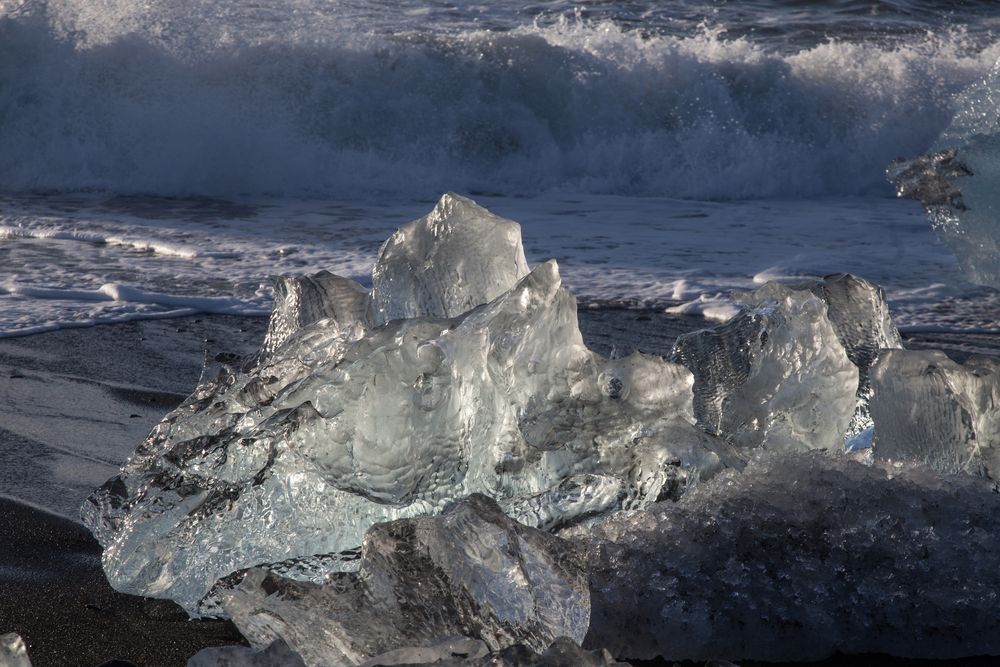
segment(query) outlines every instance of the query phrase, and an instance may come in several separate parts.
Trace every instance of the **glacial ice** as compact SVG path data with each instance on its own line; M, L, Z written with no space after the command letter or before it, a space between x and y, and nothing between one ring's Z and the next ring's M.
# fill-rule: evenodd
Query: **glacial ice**
M896 185L898 196L917 198L923 203L934 229L955 255L969 279L976 283L1000 288L1000 199L996 185L1000 180L1000 123L995 112L1000 105L1000 62L984 80L968 88L956 100L957 112L929 154L910 160L898 160L888 167L887 176Z
M943 476L925 468L904 465L868 466L820 452L766 452L753 459L741 473L727 471L688 493L675 503L658 503L644 511L618 512L589 525L569 528L560 535L585 545L591 554L591 624L584 647L604 647L621 659L650 659L660 654L672 660L734 658L780 661L810 661L834 654L883 653L906 657L944 658L1000 654L1000 608L997 604L1000 569L996 538L1000 533L1000 498L986 480L966 475Z
M779 301L796 291L809 291L824 301L827 307L827 316L839 341L844 348L848 358L858 369L859 377L856 408L846 435L851 438L873 427L869 406L872 396L870 370L883 350L903 348L902 339L891 318L885 292L880 286L857 276L841 273L791 284L770 282L753 291L733 294L736 300L750 306L760 307L774 301Z
M875 418L874 445L876 456L882 459L922 461L944 472L965 472L1000 479L1000 361L983 357L974 357L961 364L954 362L941 352L892 350L885 353L873 370L874 397L872 411Z
M33 667L27 653L27 649L23 640L17 633L7 633L0 636L0 664L4 667Z
M441 516L399 520L373 526L364 538L359 572L333 575L323 584L295 581L258 570L250 570L238 586L222 594L224 608L242 633L255 647L263 648L280 639L301 656L307 665L351 666L402 646L429 647L456 635L482 640L491 651L519 644L543 652L558 636L582 641L589 624L590 612L587 570L580 550L548 533L522 525L507 517L493 500L476 493L452 507Z
M556 262L545 262L526 274L517 225L493 216L470 200L448 194L429 215L405 226L383 246L373 271L373 290L367 296L356 283L325 274L286 282L280 287L268 339L258 358L200 385L188 400L157 425L116 476L90 496L81 513L104 549L103 564L111 585L128 593L175 599L193 614L210 613L214 602L198 603L219 578L247 567L296 559L319 566L298 571L317 582L328 572L356 568L357 561L337 555L360 545L366 530L375 523L438 513L452 501L478 491L496 499L513 517L530 524L554 529L612 509L641 507L660 498L678 497L689 485L743 459L731 446L693 426L690 372L680 366L639 353L610 361L586 349L578 328L575 298L562 287Z
M816 448L841 451L858 403L859 370L851 361L827 314L827 303L808 289L794 289L773 283L738 297L750 306L722 325L680 336L674 345L673 360L684 365L694 374L694 413L700 427L744 449L759 447L787 451ZM844 320L851 319L854 313L843 311Z

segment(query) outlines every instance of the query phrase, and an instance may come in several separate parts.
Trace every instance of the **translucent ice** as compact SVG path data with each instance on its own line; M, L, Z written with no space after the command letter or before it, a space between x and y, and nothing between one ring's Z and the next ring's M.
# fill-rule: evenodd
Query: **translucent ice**
M761 307L772 301L778 301L797 291L810 291L827 304L827 316L850 361L859 369L856 410L846 436L853 437L873 426L869 406L871 398L870 370L883 349L902 348L902 339L891 318L885 292L881 287L862 278L841 273L790 285L771 282L754 291L734 295L737 300L748 305Z
M521 243L520 226L515 222L496 216L468 199L448 192L427 216L403 226L384 243L372 276L374 304L378 323L400 318L427 317L445 318L454 317L495 298L511 287L529 272Z
M23 639L15 633L0 634L0 664L4 667L32 667Z
M84 519L104 547L104 568L113 586L126 592L175 599L193 613L217 579L246 567L291 559L320 565L306 580L358 565L336 554L359 546L366 530L376 522L437 513L453 500L478 491L496 499L510 514L535 526L560 527L620 507L641 507L660 498L676 497L693 482L742 461L726 443L693 427L690 374L684 367L642 354L609 361L586 349L578 328L575 298L563 288L556 263L543 263L521 278L517 226L492 216L469 201L447 194L432 214L405 227L406 233L387 243L376 264L372 300L384 317L453 313L453 308L472 308L454 317L393 319L377 327L357 285L331 276L290 283L276 304L268 351L251 364L206 383L156 427L115 478L94 493L83 508ZM488 272L467 264L493 253L511 259ZM409 283L401 267L412 264L417 275ZM466 262L462 271L449 273L449 261ZM296 331L295 324L323 316Z
M506 516L495 502L483 495L473 495L449 509L442 516L407 519L375 525L365 536L359 572L334 575L323 585L290 580L253 569L235 589L223 594L223 606L252 646L264 647L280 639L301 656L307 665L354 665L398 647L429 647L457 634L481 640L493 651L520 643L541 652L556 638L566 636L581 642L589 625L590 609L587 570L581 551L548 533L519 524Z
M996 186L1000 179L1000 123L996 111L1000 104L1000 63L983 81L970 87L956 99L958 110L949 126L938 139L932 153L909 161L898 161L889 166L888 177L896 184L898 195L917 198L923 202L934 229L956 256L969 279L981 284L1000 288L1000 191Z
M275 279L274 298L275 302L267 333L260 354L261 358L268 357L295 333L308 325L323 319L330 318L338 329L342 329L352 338L360 337L367 319L370 302L369 291L356 282L324 271L302 277L282 276Z
M882 459L923 461L944 472L968 472L1000 479L1000 361L986 358L973 358L960 365L938 351L912 351L894 350L886 352L873 371L874 396L871 409L875 418L875 454Z
M815 452L764 453L739 473L726 472L687 494L675 503L660 503L645 511L615 513L594 524L567 529L560 536L578 538L591 549L591 627L583 646L605 647L621 659L649 659L661 654L671 660L705 660L725 657L777 661L811 661L834 654L885 653L900 656L946 658L1000 653L1000 610L995 599L1000 586L1000 551L995 547L1000 528L1000 498L984 480L966 475L940 476L925 468L868 466Z
M858 368L851 362L827 314L827 303L807 290L797 290L773 284L742 297L752 305L723 325L678 337L672 357L694 373L694 411L699 425L710 433L717 434L741 448L762 446L769 449L790 450L806 448L842 449L856 407L859 382Z

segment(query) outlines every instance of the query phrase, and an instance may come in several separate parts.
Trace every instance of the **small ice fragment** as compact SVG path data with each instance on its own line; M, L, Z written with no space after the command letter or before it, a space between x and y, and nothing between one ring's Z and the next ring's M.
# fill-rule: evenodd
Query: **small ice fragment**
M7 633L0 636L0 664L4 667L31 667L31 662L28 656L26 647L22 638L17 633Z

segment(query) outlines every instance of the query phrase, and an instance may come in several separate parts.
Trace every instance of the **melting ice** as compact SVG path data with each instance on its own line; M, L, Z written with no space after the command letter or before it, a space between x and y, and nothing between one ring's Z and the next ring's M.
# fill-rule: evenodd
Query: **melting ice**
M329 273L280 280L268 335L255 357L223 369L159 424L117 475L89 498L82 513L104 548L104 571L119 590L174 599L192 613L229 615L260 653L226 649L197 656L191 664L281 664L292 652L308 666L370 664L382 655L431 662L467 640L476 659L535 665L564 659L611 665L611 655L584 651L608 646L617 657L810 659L841 651L954 656L999 651L986 627L995 626L997 501L986 478L997 478L1000 372L995 362L975 358L960 366L937 354L903 350L880 287L847 273L735 295L744 308L728 323L679 338L670 361L644 354L607 360L582 344L574 296L563 287L556 262L527 266L517 223L495 216L467 199L448 193L429 214L400 228L380 250L370 289ZM870 468L844 457L845 440L869 448Z

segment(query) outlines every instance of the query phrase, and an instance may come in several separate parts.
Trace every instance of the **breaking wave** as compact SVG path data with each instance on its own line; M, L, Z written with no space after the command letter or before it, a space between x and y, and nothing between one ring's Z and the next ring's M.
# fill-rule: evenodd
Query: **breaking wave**
M130 3L51 2L4 12L0 1L0 188L6 192L98 190L168 195L349 197L379 193L427 197L449 189L512 195L556 191L714 199L888 193L881 173L891 159L924 151L951 119L953 94L983 76L1000 56L1000 43L984 49L968 47L960 30L921 35L901 43L830 41L791 54L707 29L688 36L653 35L602 21L523 25L510 30L387 31L351 24L349 12L336 21L299 16L294 29L241 33L226 12L178 23L191 2L176 2L171 20Z

